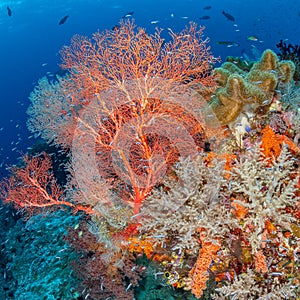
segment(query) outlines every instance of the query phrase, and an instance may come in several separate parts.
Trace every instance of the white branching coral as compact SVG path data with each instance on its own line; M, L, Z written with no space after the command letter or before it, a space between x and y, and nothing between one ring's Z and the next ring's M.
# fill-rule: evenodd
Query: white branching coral
M298 179L296 176L292 179L295 168L295 161L289 153L287 147L283 147L281 154L271 162L265 160L262 156L261 151L257 146L245 155L240 157L231 171L231 176L227 186L230 197L234 199L233 203L237 203L249 211L243 219L243 228L251 228L251 235L249 238L253 253L258 249L263 241L262 238L266 220L271 221L274 226L278 226L283 230L291 230L290 225L295 219L293 216L285 211L286 206L294 208L299 198L295 196L296 186Z
M253 148L231 160L230 172L227 164L219 160L212 160L204 154L192 159L188 158L180 161L176 167L173 179L169 179L159 188L155 189L142 208L140 217L141 225L139 226L140 234L155 241L153 247L166 253L175 251L182 254L189 263L182 269L176 269L181 275L185 283L185 289L195 288L195 281L191 281L187 271L197 255L206 247L206 243L218 243L220 247L206 272L218 278L215 299L237 300L250 299L295 299L296 288L295 267L300 263L297 255L299 239L297 235L298 222L294 214L300 198L296 192L298 163L292 156L286 146L282 146L281 154L274 160L264 158L261 144L256 144ZM168 268L175 268L172 261L168 264ZM195 263L200 265L203 261L197 259Z
M188 158L179 162L177 166L176 173L177 179L169 180L161 188L154 190L152 195L148 198L142 210L142 221L139 229L141 233L152 233L152 237L159 243L166 241L172 241L172 250L176 250L180 252L186 250L197 254L199 246L199 229L204 229L208 238L212 240L225 236L229 232L230 228L238 227L238 222L233 217L230 208L220 192L224 183L224 163L219 161L213 161L210 167L206 162L204 156L199 156L195 159Z
M225 285L221 287L216 289L216 294L212 295L212 299L217 300L268 300L272 299L293 300L297 299L296 292L296 286L290 283L277 284L270 280L268 287L259 287L255 279L256 275L252 270L247 270L247 273L243 273L235 278L233 282L229 285Z

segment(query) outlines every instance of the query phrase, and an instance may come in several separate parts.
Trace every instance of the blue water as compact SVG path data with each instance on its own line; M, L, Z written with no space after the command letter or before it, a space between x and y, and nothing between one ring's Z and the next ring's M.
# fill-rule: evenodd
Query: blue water
M299 43L300 31L300 0L294 0L192 0L162 0L158 1L140 0L122 1L108 0L104 1L98 0L29 0L19 1L1 1L0 6L0 123L0 177L6 174L5 165L16 163L17 159L34 141L26 127L26 110L29 104L28 96L33 89L39 78L47 74L52 74L59 70L60 57L58 52L63 45L68 45L72 36L78 34L90 36L94 31L112 28L123 16L132 11L137 25L146 28L147 32L154 32L155 27L170 28L175 32L181 30L190 20L206 26L205 34L210 38L211 49L215 56L219 56L224 60L227 55L240 56L245 54L252 55L256 52L269 48L276 51L276 44L281 39L286 39L288 43L294 44ZM231 41L240 45L236 47L228 47L215 43L219 41ZM223 10L236 18L234 22L227 20L222 13ZM70 16L62 26L57 24L66 14ZM246 38L252 35L256 36L259 41L250 41ZM198 20L203 16L210 16L208 20ZM12 15L8 16L7 5L11 9ZM207 6L212 6L209 10L202 9ZM152 25L150 21L159 21Z

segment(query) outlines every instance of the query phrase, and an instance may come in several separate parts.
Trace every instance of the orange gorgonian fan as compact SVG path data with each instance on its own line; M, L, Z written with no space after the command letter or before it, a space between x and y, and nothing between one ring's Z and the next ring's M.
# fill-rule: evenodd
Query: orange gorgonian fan
M60 187L56 182L52 169L52 165L50 157L44 152L40 156L30 157L26 155L23 158L25 165L24 167L17 167L11 168L11 175L8 179L4 180L0 184L0 198L6 203L12 203L17 209L24 210L25 212L30 214L37 211L41 211L46 208L51 209L52 207L65 206L70 207L76 210L83 210L90 214L92 211L86 208L81 205L77 207L77 206L65 200L62 189Z
M141 204L154 186L166 172L170 165L174 164L182 153L192 154L185 149L198 150L205 142L204 118L198 117L201 105L205 102L200 96L192 93L193 87L214 89L215 83L210 73L213 64L217 59L211 55L207 39L203 40L203 27L199 28L193 23L179 34L170 32L171 40L167 43L161 35L161 30L157 30L154 35L148 35L143 28L136 29L132 21L124 21L114 30L108 30L102 33L98 32L93 35L93 39L77 36L73 38L71 46L63 48L61 52L63 59L62 66L70 71L70 88L74 90L74 83L79 91L85 91L85 106L76 117L78 121L76 133L76 141L73 140L73 154L78 149L77 161L81 161L79 156L90 148L95 150L87 155L94 156L94 163L102 177L121 199L131 206L135 214L139 213ZM84 188L86 202L93 206L97 203L93 199L104 199L101 195L95 197L88 192L87 181ZM82 164L77 171L87 167Z
M214 64L218 59L211 54L208 44L209 40L202 37L204 28L192 23L179 33L175 33L169 30L170 40L166 41L162 36L162 30L157 29L154 34L147 34L143 28L137 28L132 21L126 20L114 29L95 33L91 39L77 35L72 38L71 46L65 46L61 51L63 68L68 70L68 74L53 84L43 80L31 96L32 104L28 111L30 115L29 125L31 131L39 133L48 140L72 151L72 164L69 170L73 177L70 182L71 190L79 191L71 199L77 203L85 203L93 207L100 203L110 204L110 198L102 192L112 190L119 199L132 207L135 214L139 213L141 204L155 184L159 182L166 173L169 167L177 161L179 156L185 156L193 154L204 147L205 136L204 119L201 115L201 105L207 102L195 90L213 91L216 85L211 73ZM87 166L87 156L94 158Z
M62 67L69 70L72 76L72 81L76 82L79 90L84 90L87 98L105 89L113 87L122 87L124 82L144 77L158 77L172 80L190 85L201 84L206 87L211 87L215 86L215 82L210 75L213 65L217 60L210 52L210 48L208 45L209 39L203 39L203 33L204 27L199 27L193 22L180 33L174 33L169 29L171 39L168 43L161 35L162 30L157 29L153 35L147 34L143 28L136 29L134 23L129 21L121 21L120 25L113 30L109 30L95 33L92 40L86 37L75 35L72 40L71 46L64 47L61 51L62 59L63 57Z

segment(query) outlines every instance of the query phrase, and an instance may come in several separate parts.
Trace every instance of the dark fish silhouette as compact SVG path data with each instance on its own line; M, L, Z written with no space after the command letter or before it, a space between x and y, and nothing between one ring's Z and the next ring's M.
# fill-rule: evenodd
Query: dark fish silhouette
M204 152L211 152L212 151L210 147L210 143L209 142L205 142L204 145Z
M134 14L133 10L132 12L130 12L126 14L121 18L125 19L123 18L128 18L132 16Z
M222 11L222 13L227 19L231 21L235 21L235 18L231 15L230 14L225 12L226 11Z
M208 10L212 8L211 6L206 6L202 9L207 10Z
M9 17L13 16L12 15L12 11L8 5L7 8L7 12Z
M64 24L69 17L67 14L66 16L65 16L60 20L58 24L60 25Z
M210 19L210 16L202 16L198 18L201 20L206 20Z

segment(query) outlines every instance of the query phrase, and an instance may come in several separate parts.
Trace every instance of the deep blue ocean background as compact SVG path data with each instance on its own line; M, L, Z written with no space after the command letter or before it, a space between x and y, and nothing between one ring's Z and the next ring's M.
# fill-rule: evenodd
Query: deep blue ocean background
M28 97L39 79L47 74L50 76L59 70L60 58L59 51L63 45L68 45L72 36L78 34L90 36L94 32L98 30L110 29L118 23L123 16L130 12L134 12L132 16L138 26L146 28L147 32L152 33L157 26L166 30L170 28L175 32L182 30L188 22L193 21L206 27L205 35L210 38L210 43L213 54L221 57L224 62L227 55L253 57L257 53L269 48L278 52L275 45L282 39L288 43L295 44L299 43L300 31L300 0L159 0L132 0L128 1L104 0L15 0L15 1L0 1L0 168L0 177L6 175L6 165L17 163L17 158L23 153L34 143L34 139L26 128L26 111L29 104ZM240 45L229 47L217 44L218 41L230 41ZM235 21L230 21L222 14L223 10L235 17ZM70 16L63 25L57 24L66 15ZM249 35L257 37L257 41L248 40ZM7 5L11 9L12 15L8 15ZM209 16L209 19L201 20L202 16Z

